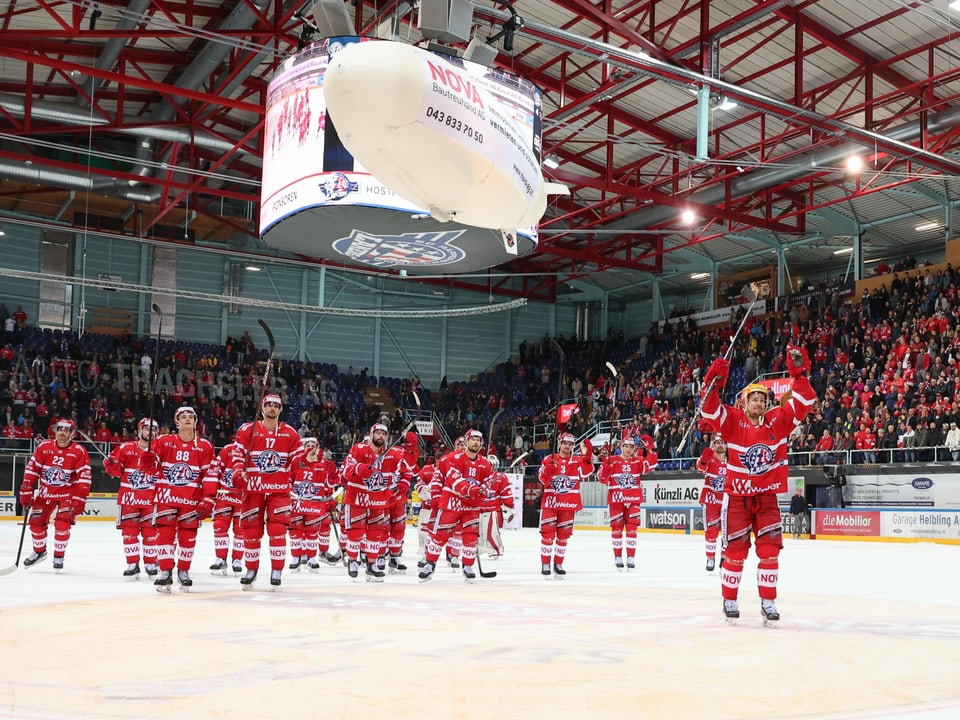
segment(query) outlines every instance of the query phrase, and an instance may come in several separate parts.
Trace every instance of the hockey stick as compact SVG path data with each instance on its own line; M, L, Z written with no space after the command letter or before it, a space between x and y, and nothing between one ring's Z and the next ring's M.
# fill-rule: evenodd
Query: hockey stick
M94 447L94 450L98 453L105 459L109 459L107 454L101 450L98 443L92 439L92 438L77 427L76 432L85 440Z
M262 318L257 321L267 336L269 348L269 353L261 382L257 404L257 409L251 424L250 436L247 444L246 453L246 457L249 459L252 453L255 430L255 425L262 414L263 406L263 402L266 392L266 388L271 374L275 351L275 343L273 334L266 322Z
M532 451L526 451L513 460L511 464L507 468L512 468L516 466L521 460L532 453Z
M154 375L153 379L150 412L149 417L150 421L148 437L148 451L152 451L152 442L154 435L154 421L155 403L158 389L159 369L158 365L160 345L162 333L163 313L158 304L153 302L152 307L153 312L158 315L158 327L153 365Z
M5 576L11 574L17 570L21 558L25 537L26 531L28 524L28 518L30 513L29 508L25 508L24 513L21 534L18 547L18 550L15 562L12 566L0 569L0 576Z
M384 450L375 459L371 466L375 467L379 465L381 461L387 454L391 450L403 441L407 432L416 427L417 417L414 420L410 421L390 444L386 446ZM421 406L420 400L416 392L411 390L417 406L419 416L419 410Z
M723 356L725 360L729 360L735 345L747 321L751 317L751 313L758 298L749 285L745 285L741 291L741 295L747 298L751 298L749 306L735 334L731 339L727 349ZM686 444L702 413L702 400L695 412L693 417L677 447L677 453L682 452ZM712 392L719 378L714 377L702 397L705 398Z
M479 576L488 579L497 577L498 571L493 571L485 572L482 568L481 561L478 553L476 557L476 562Z
M619 374L614 364L608 361L604 364L611 374L614 381L614 392L611 402L612 408L616 407L619 390Z

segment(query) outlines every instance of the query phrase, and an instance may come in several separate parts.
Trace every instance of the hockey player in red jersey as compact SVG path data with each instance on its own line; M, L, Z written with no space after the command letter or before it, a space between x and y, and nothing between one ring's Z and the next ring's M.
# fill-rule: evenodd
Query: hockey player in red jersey
M721 569L721 582L725 616L731 621L739 617L738 592L745 559L749 551L751 530L754 534L758 561L757 578L764 624L776 622L780 617L775 605L779 566L778 559L782 544L782 525L777 494L787 492L788 456L788 436L808 413L817 398L806 376L811 366L805 349L789 346L786 353L787 370L792 379L791 391L784 403L772 408L768 407L768 391L765 385L750 384L742 391L743 409L721 403L719 394L729 371L729 362L722 358L714 361L704 379L704 386L709 389L702 406L702 416L713 430L720 432L727 444L726 506L722 511L723 547Z
M187 593L194 583L189 575L200 522L213 512L218 484L216 476L208 472L215 458L214 450L209 441L198 436L196 431L197 415L192 407L182 406L174 412L175 434L162 435L154 439L150 450L143 452L140 459L140 471L155 478L155 502L154 523L157 529L157 537L159 574L154 583L158 592L169 593L173 582L172 574L175 565L181 590Z
M404 485L409 488L418 440L416 433L408 431L403 440L402 445L387 449L388 427L381 423L376 423L370 428L369 439L353 446L344 461L342 471L345 488L343 510L343 523L348 561L347 566L349 577L356 579L359 573L359 554L362 544L367 563L366 580L374 582L382 582L385 574L378 561L386 547L389 528L389 509Z
M598 480L609 488L607 497L609 510L612 546L616 569L620 572L624 566L623 552L625 531L626 567L630 570L634 569L638 530L641 517L641 506L644 501L644 492L640 478L654 469L658 462L654 441L649 435L642 435L643 448L638 454L636 442L632 435L627 435L621 442L621 454L604 457L597 474Z
M431 534L434 523L439 512L439 504L450 463L453 457L465 448L465 436L460 436L455 439L453 450L445 453L438 459L430 490L433 501L433 514L431 518ZM463 543L459 526L448 539L446 547L446 560L452 569L460 568L460 557Z
M703 507L703 519L705 534L706 569L710 573L715 569L716 544L721 523L721 512L726 476L726 444L719 434L715 434L709 447L704 449L696 465L698 471L704 475L705 482L700 495L700 503Z
M422 583L431 579L443 547L455 530L459 529L463 543L462 550L463 572L466 582L472 582L476 579L475 566L479 528L479 514L481 506L489 491L488 485L492 472L489 462L479 453L483 443L482 432L470 429L465 435L465 448L450 459L438 505L434 503L435 518L433 532L427 543L426 561L418 576Z
M572 535L576 512L583 508L580 492L580 482L593 472L592 457L592 447L588 439L582 442L582 455L573 455L575 439L571 433L565 432L559 436L558 452L547 456L542 462L538 477L544 488L541 504L540 529L541 539L541 571L544 576L550 576L552 560L553 573L562 578L566 573L563 565L569 540Z
M510 522L515 514L513 490L509 480L503 472L498 471L499 459L497 455L491 454L486 457L491 467L491 478L489 482L487 495L481 504L479 531L478 551L487 553L489 557L497 558L505 553L501 530L506 522Z
M414 442L405 444L402 468L398 475L398 480L391 503L388 507L388 525L387 554L381 555L379 561L380 569L383 571L387 555L390 560L386 565L390 573L405 574L407 568L401 559L406 530L407 510L407 502L411 486L414 480L416 471L416 464L420 454L416 433L411 433Z
M335 555L329 553L329 548L332 519L331 513L336 507L335 491L338 486L338 474L336 464L324 457L316 437L304 437L302 443L305 453L302 460L294 470L293 479L294 494L292 515L289 528L291 555L290 570L297 572L306 565L312 573L320 568L318 558L329 565L335 565L341 560L340 551Z
M158 430L157 422L149 418L142 418L137 425L137 439L117 445L104 461L104 468L107 474L119 480L117 526L121 532L124 552L127 564L122 576L132 579L139 579L141 551L141 538L144 568L149 576L154 576L158 573L157 558L156 529L152 517L155 497L154 478L140 472L140 459L143 453L148 450Z
M271 568L270 585L275 588L281 585L281 576L286 558L286 536L292 508L293 470L300 462L303 452L300 436L292 426L279 420L283 405L279 394L271 393L264 396L260 409L261 419L246 423L237 431L236 440L242 451L237 454L234 467L241 475L234 475L234 482L244 488L240 525L244 541L246 571L240 581L243 590L250 590L258 574L262 539L265 531L268 537Z
M236 473L234 467L238 458L243 452L243 448L233 441L222 448L211 468L211 473L217 477L219 484L212 518L214 541L215 562L209 566L213 575L227 576L228 554L232 571L237 574L243 572L244 543L240 526L240 512L242 504L242 491L234 481ZM233 533L232 552L230 538L231 528Z
M30 567L46 558L46 542L51 516L54 521L54 545L53 566L56 571L63 569L65 553L76 517L83 512L91 483L91 471L88 453L82 445L73 442L76 426L72 420L62 419L53 424L54 439L41 442L26 465L19 497L31 531L33 550L24 561L24 567Z

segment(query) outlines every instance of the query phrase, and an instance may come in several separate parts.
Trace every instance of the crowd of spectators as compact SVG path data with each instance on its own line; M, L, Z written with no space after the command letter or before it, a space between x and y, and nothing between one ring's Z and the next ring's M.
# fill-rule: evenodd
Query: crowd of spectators
M610 443L597 445L598 456L614 451L622 433L653 435L661 460L698 457L705 441L695 423L702 375L713 358L722 354L743 318L741 307L725 325L703 328L686 319L654 324L643 338L627 339L612 332L601 342L561 337L521 343L517 356L468 381L449 383L444 376L435 392L421 386L419 378L371 378L368 369L278 360L275 369L290 421L305 435L313 435L338 459L375 421L385 419L397 434L405 427L415 392L452 438L475 426L492 435L492 445L507 462L526 451L550 451L559 404L577 405L565 429L582 436L600 423L613 428ZM782 374L787 343L805 344L813 363L811 381L821 401L790 439L794 463L960 461L960 404L955 401L960 360L956 330L960 307L957 271L950 267L904 279L895 271L887 284L859 298L844 298L839 288L815 287L781 300L780 309L749 318L734 349L728 400L749 380ZM154 340L124 334L95 342L70 332L28 328L24 315L16 337L6 333L0 351L0 425L5 443L46 436L51 418L70 416L93 441L108 443L133 438L137 419L150 413L169 430L175 408L185 403L197 408L200 431L219 447L229 441L237 426L254 415L265 355L246 334L217 347L163 341L158 352ZM397 409L383 419L381 406L349 402L371 384L390 388ZM442 453L447 446L439 440L426 455ZM150 392L156 379L156 398Z

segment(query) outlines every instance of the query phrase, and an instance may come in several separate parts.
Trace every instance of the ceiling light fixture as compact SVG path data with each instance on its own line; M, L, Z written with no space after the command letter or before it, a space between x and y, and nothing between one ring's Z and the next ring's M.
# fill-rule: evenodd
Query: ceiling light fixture
M261 268L259 266L250 264L251 265L246 265L245 269L249 271L257 272L261 272Z
M849 248L844 248L837 250L836 250L832 253L835 255L841 255L845 254L852 253L853 249L852 247L847 247Z
M862 158L858 155L851 155L846 162L847 169L852 172L859 172L863 166L863 162Z
M916 232L922 232L935 229L940 227L940 223L936 222L927 222L915 227ZM960 0L957 1L960 2Z
M681 216L682 221L687 224L692 224L696 221L696 217L692 210L686 209L688 210L684 210Z
M543 160L543 165L550 169L557 169L559 166L559 161L555 155L551 155Z
M697 273L692 273L690 276L691 279L696 280L703 279L709 277L709 272L699 272Z

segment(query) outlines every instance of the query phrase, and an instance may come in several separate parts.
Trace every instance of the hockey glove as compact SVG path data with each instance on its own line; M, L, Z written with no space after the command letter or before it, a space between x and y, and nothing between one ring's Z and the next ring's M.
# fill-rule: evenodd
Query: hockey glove
M111 457L104 458L104 471L111 477L116 478L120 478L122 474L123 466L119 461Z
M729 361L721 357L712 362L704 379L704 386L709 388L715 380L718 388L722 388L726 385L728 374L729 376L730 365Z
M516 514L514 508L505 508L503 514L503 519L505 524L511 524L515 518Z
M793 378L804 376L809 374L811 367L809 356L806 348L792 345L787 347L786 356L787 372Z
M643 434L640 436L640 440L644 448L648 450L654 450L656 446L654 441L652 437L648 434Z
M32 489L25 489L25 488L20 491L19 499L21 504L25 510L31 507L33 503L34 499L34 495Z
M153 476L158 474L160 467L159 457L155 452L147 450L141 455L139 463L139 469L142 473Z
M482 487L478 484L471 483L467 488L465 492L466 499L475 505L485 498L485 493Z
M409 455L419 456L419 436L414 431L409 431L404 435L403 446L404 451Z
M204 520L212 515L214 510L216 501L214 497L205 497L197 504L197 514L200 521Z

